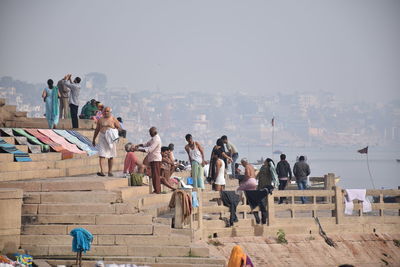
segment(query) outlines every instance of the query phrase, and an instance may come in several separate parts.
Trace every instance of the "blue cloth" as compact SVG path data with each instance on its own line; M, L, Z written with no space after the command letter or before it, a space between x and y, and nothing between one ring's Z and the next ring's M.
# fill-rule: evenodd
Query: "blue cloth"
M191 177L187 177L187 184L189 185L193 185L193 178Z
M192 194L192 207L194 208L199 207L199 203L198 199L197 192L193 191Z
M32 160L29 156L29 154L21 151L16 148L15 145L11 144L8 144L8 143L3 140L5 139L0 138L0 151L4 151L4 152L13 154L14 156L15 161L20 162L25 162L32 161Z
M77 252L81 252L82 250L85 254L87 252L85 251L90 251L91 243L93 240L93 236L90 232L83 228L74 228L70 233L71 236L73 236L72 247L72 251Z
M46 94L45 100L46 106L46 117L50 129L54 128L54 126L58 124L59 120L59 106L58 93L58 89L57 87L53 87L53 89L45 88Z

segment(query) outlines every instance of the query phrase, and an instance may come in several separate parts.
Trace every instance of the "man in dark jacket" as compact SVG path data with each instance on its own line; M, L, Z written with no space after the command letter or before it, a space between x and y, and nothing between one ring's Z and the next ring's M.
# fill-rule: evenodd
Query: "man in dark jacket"
M279 180L279 190L283 190L286 188L288 181L290 181L292 178L292 173L290 165L286 160L286 156L285 154L281 154L280 156L280 160L277 165L276 170ZM286 197L281 197L279 201L279 205L280 204L284 201L282 200L286 200Z
M296 179L296 180L298 187L299 190L305 190L307 187L307 176L311 175L310 174L310 169L309 165L305 162L305 158L304 156L300 156L299 159L299 161L295 163L293 170L293 173ZM306 202L305 197L301 197L301 200L303 204Z

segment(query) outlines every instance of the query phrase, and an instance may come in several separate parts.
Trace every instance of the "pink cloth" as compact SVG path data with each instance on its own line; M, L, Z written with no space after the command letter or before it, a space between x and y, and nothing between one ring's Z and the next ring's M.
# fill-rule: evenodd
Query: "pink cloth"
M248 190L256 190L258 184L256 179L254 178L250 178L240 183L240 184L237 190L245 191Z
M85 154L88 152L80 150L75 144L70 143L63 137L57 134L51 129L38 129L39 132L48 137L54 142L61 145L62 147L71 152L79 154Z
M128 152L126 155L124 163L124 167L123 172L126 173L133 173L134 170L137 164L138 159L137 158L134 152Z

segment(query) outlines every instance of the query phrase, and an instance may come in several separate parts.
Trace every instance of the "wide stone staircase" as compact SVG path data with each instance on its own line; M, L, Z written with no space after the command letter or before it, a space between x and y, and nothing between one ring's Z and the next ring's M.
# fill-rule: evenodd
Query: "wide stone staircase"
M129 187L127 178L103 178L95 176L78 176L47 179L35 179L27 181L12 181L0 183L0 187L19 188L24 189L24 198L22 212L21 248L36 258L48 259L49 264L74 264L75 253L71 251L72 238L69 234L72 229L82 227L90 231L94 236L91 250L83 257L84 265L91 266L95 261L102 260L108 263L131 263L143 265L166 267L173 266L194 266L211 267L224 266L225 259L210 257L208 248L192 243L192 233L186 229L179 230L171 228L171 219L156 216L168 210L168 205L171 193L157 195L148 193L150 188L146 185L137 187Z

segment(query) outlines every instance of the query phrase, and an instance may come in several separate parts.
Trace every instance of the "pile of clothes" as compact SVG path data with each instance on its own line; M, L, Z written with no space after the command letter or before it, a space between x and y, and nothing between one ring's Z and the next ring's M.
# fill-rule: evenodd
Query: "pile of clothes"
M27 254L23 254L17 253L13 255L15 258L15 260L13 260L4 255L0 255L0 267L32 267L33 257Z

